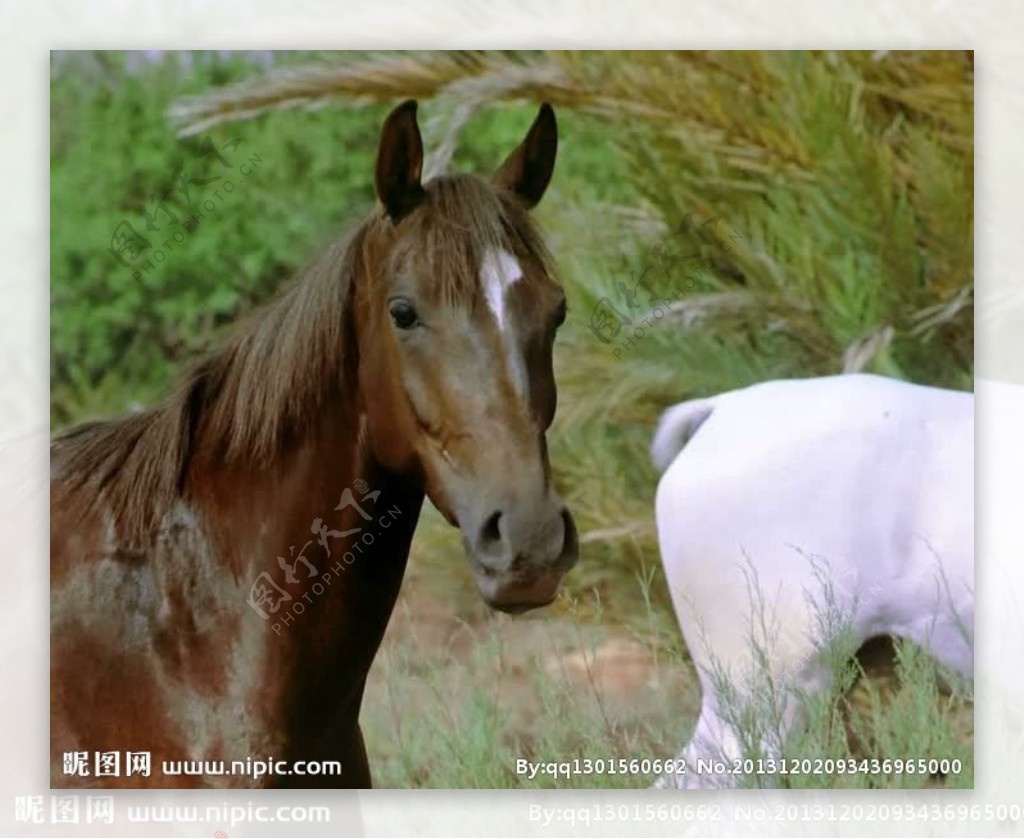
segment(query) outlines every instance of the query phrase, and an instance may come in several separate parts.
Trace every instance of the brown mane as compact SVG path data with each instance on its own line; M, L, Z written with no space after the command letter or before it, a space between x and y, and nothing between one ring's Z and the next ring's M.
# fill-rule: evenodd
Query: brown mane
M303 431L342 384L346 341L343 316L352 284L370 259L367 241L390 221L379 211L328 246L318 259L301 272L285 294L241 321L225 345L191 366L171 394L152 408L113 419L83 423L58 433L51 444L55 502L65 503L77 495L109 505L123 544L146 544L163 514L182 493L199 428L224 459L271 463L288 440ZM427 185L424 206L404 220L417 253L434 278L438 297L451 303L478 304L476 276L485 251L501 247L536 261L544 272L551 273L551 259L528 214L513 195L476 176L460 174L438 178Z

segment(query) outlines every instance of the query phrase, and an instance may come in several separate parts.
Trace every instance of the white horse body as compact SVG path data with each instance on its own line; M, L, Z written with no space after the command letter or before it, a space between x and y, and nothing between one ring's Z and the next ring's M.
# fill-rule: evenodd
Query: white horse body
M721 675L742 691L750 673L770 669L771 683L782 688L782 709L777 728L781 741L801 719L799 693L828 690L833 675L826 660L823 613L840 616L858 643L884 634L907 638L962 675L973 674L973 396L866 375L847 375L827 378L770 382L675 406L664 413L652 446L653 459L665 471L657 491L657 522L662 558L681 630L702 682L702 708L692 739L680 755L687 767L663 782L690 787L728 785L730 778L697 773L697 760L741 758L740 737L724 712ZM761 741L760 754L777 754L782 742Z

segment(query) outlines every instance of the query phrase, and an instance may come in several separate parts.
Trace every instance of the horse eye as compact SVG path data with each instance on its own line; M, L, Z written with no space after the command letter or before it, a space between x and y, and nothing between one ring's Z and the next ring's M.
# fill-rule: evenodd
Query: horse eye
M392 302L389 308L389 312L393 322L397 328L404 330L410 329L419 322L418 316L416 311L412 304L405 300L401 299Z

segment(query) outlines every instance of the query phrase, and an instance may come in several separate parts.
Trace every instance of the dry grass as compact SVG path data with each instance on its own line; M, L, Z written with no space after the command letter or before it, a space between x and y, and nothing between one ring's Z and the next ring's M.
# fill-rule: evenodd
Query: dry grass
M647 787L657 779L653 772L589 774L565 778L517 773L516 759L555 764L587 758L656 760L674 757L689 737L700 703L700 690L691 664L676 634L665 627L658 609L649 602L647 582L634 580L637 600L650 604L625 623L605 620L596 598L563 598L556 613L514 618L487 613L477 601L470 580L448 586L445 597L430 592L435 576L419 566L414 554L412 573L371 674L362 722L377 787L486 788ZM785 751L789 757L902 758L913 756L960 758L965 770L945 777L912 775L793 775L776 781L785 787L973 787L973 707L969 686L943 681L929 660L911 648L880 640L862 648L846 691L811 702L810 726ZM750 777L743 782L753 785L771 783L771 779Z

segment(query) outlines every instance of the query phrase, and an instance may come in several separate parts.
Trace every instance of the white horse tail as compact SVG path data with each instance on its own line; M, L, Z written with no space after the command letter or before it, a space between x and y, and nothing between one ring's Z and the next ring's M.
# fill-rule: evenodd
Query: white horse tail
M668 468L685 445L710 415L714 409L715 398L686 401L666 410L662 415L652 440L651 449L652 462L661 473Z

